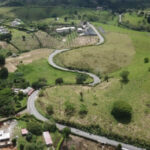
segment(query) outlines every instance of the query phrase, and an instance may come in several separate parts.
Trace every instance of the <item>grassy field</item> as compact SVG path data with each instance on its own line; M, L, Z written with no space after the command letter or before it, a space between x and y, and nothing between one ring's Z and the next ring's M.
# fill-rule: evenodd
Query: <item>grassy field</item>
M131 40L129 36L124 34L112 32L107 32L105 35L106 40L105 44L98 46L89 47L81 48L65 53L59 55L55 57L55 62L60 65L62 65L66 67L70 67L82 69L91 71L98 74L99 73L109 73L115 71L123 66L124 66L128 65L131 61L135 53L133 45Z
M77 86L65 86L61 87L57 86L53 88L46 89L43 97L37 101L37 107L39 111L45 114L45 108L48 104L52 104L55 110L54 117L71 121L84 125L93 124L98 124L105 131L109 133L111 132L119 135L125 138L129 136L132 140L139 139L148 142L150 141L150 105L150 92L150 79L149 81L150 73L149 71L150 63L144 64L144 58L146 57L150 58L150 35L146 32L140 32L119 28L114 26L95 23L96 27L100 26L103 27L105 31L110 32L109 35L112 31L119 35L126 34L125 37L131 37L131 44L134 48L136 53L133 58L134 51L129 51L125 48L124 51L128 51L128 55L133 57L129 64L110 74L114 78L111 78L109 82L104 82L96 87L94 88L85 87ZM128 102L132 106L133 110L133 118L129 124L124 124L116 121L111 114L112 104L118 100L123 100ZM67 100L74 104L76 110L74 115L68 118L64 112L64 102ZM129 77L129 83L121 87L120 78L120 71L128 70L130 72ZM88 109L88 114L82 119L79 114L80 105L85 104ZM80 100L80 94L81 90L83 93L84 100L82 103ZM107 40L106 43L102 46L107 45ZM91 46L91 52L93 49ZM108 61L109 66L110 61Z
M12 34L12 38L11 42L15 45L21 50L30 50L39 48L39 44L37 40L32 34L28 34L25 32L14 29L11 29ZM26 37L25 41L23 41L22 36L25 36Z
M25 78L26 79L31 83L38 80L39 78L43 78L47 79L48 83L48 84L53 85L55 84L55 80L60 77L63 78L65 84L66 83L75 83L76 81L76 75L78 74L74 73L60 71L56 69L55 69L48 64L48 60L46 59L40 59L35 61L30 64L26 65L20 65L18 71L23 73ZM91 79L87 79L88 83L89 82L93 81Z

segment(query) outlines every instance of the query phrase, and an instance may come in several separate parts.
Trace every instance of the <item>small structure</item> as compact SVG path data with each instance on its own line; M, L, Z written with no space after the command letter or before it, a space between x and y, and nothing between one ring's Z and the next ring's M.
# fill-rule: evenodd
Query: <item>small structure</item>
M21 128L21 132L22 136L26 136L28 134L28 130L26 128L23 128L22 130Z
M77 31L79 33L83 33L83 29L82 28L78 28Z
M57 28L56 31L58 33L67 33L71 31L74 31L75 29L75 27L64 27L62 28Z
M14 93L18 94L19 92L23 92L24 95L26 95L30 96L34 91L34 89L30 87L29 87L25 89L14 88L14 90L13 88Z
M87 27L85 30L84 35L86 36L90 35L88 36L96 36L97 35L95 31L90 27Z
M3 26L0 26L0 34L8 34L9 33L8 29Z
M6 141L10 140L10 133L5 133L2 129L0 132L0 141Z
M49 132L47 131L45 132L43 132L43 136L46 144L48 146L52 146L53 144L53 142Z
M21 25L22 23L22 21L20 19L16 18L15 20L11 22L11 26L15 27Z

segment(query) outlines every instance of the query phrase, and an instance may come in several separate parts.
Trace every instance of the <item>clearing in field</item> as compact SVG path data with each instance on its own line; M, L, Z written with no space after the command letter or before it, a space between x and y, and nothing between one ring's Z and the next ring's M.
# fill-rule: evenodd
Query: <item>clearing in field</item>
M21 54L19 57L10 57L6 59L6 67L8 68L9 72L13 72L17 70L17 66L21 64L27 64L31 63L36 60L38 60L42 58L47 58L53 51L54 50L46 49L42 48L44 49L39 49L29 52Z
M112 32L110 32L105 35L106 39L106 40L105 44L99 46L95 46L91 47L81 48L64 53L59 55L55 57L55 62L60 65L62 65L66 67L70 67L82 69L91 71L95 73L109 73L117 70L124 66L128 65L131 61L135 53L133 44L129 36L125 34L123 34Z

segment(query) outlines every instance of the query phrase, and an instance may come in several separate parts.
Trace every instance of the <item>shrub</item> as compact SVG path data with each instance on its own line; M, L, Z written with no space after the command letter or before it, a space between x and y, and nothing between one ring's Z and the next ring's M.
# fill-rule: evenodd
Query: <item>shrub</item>
M116 148L116 150L122 150L122 146L123 145L119 144L118 145Z
M39 89L47 85L47 80L42 78L39 79L39 80L32 83L32 87L35 89Z
M79 114L82 115L86 115L88 112L87 106L83 104L81 104Z
M2 55L0 55L0 66L4 66L5 64L5 57Z
M64 138L68 138L71 133L71 129L67 127L62 130L62 131Z
M29 143L32 139L32 134L30 133L28 133L26 137L26 139Z
M0 70L0 78L3 79L7 79L8 77L8 69L4 67Z
M121 78L121 82L125 84L129 82L128 75L129 77L129 72L127 71L123 71L120 75L122 79Z
M53 108L53 107L54 106L50 105L48 106L47 106L46 110L49 115L52 115L54 113Z
M24 150L24 145L22 144L20 144L19 148L20 146L20 150Z
M61 78L57 78L55 81L56 86L58 84L62 84L63 83L63 79Z
M12 141L13 146L16 146L17 140L16 138L13 138Z
M112 112L111 112L114 117L119 121L125 121L129 122L131 120L132 114L132 108L127 102L123 101L116 101L113 106Z
M83 84L85 82L88 77L88 76L84 74L81 74L77 75L76 79L76 83L79 84Z
M37 135L41 135L42 131L42 127L40 123L35 121L31 121L33 122L28 122L27 124L27 128L29 131L30 132L33 134Z
M43 129L45 131L55 132L57 129L56 124L54 123L44 122Z
M147 57L145 58L144 59L144 63L149 63L149 58Z
M74 104L69 102L70 101L66 101L65 104L65 111L67 115L72 115L74 113L75 109Z

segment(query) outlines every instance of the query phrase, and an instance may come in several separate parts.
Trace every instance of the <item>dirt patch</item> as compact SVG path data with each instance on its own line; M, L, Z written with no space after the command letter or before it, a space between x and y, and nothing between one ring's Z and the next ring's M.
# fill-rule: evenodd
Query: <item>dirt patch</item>
M30 52L21 54L20 56L12 58L12 57L7 58L6 61L6 67L8 68L9 72L13 72L17 70L17 65L21 64L20 63L24 64L28 64L31 63L36 60L43 58L48 58L49 54L53 53L52 52L52 50L48 49L36 49L38 50L34 50Z
M66 142L65 140L62 146L61 150L72 150L70 149L75 150L115 150L115 148L111 146L106 145L99 143L94 142L83 138L71 135L69 140Z

